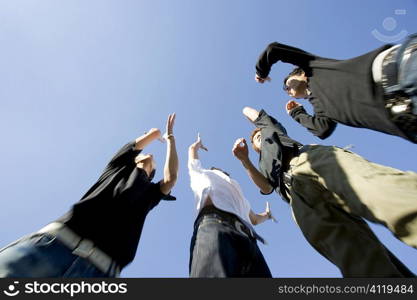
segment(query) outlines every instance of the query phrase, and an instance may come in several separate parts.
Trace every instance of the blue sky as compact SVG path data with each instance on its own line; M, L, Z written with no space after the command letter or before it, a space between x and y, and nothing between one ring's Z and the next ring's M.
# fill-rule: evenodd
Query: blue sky
M209 152L200 155L204 166L216 165L226 170L240 182L255 211L263 211L267 199L279 222L259 225L256 230L268 240L269 245L260 247L275 277L340 277L339 270L311 248L291 218L289 206L276 195L262 196L249 180L238 162L230 152L236 138L248 136L253 126L240 114L244 106L264 108L282 122L292 137L304 143L318 143L341 146L354 145L354 151L372 161L404 170L417 171L416 146L404 140L368 130L339 126L333 136L322 142L290 119L283 106L289 98L281 89L282 78L291 69L291 65L277 64L271 72L272 82L261 86L253 80L257 57L269 42L277 41L299 47L322 56L343 59L360 55L386 43L375 37L373 30L392 37L406 30L409 34L417 31L416 1L357 1L304 0L294 1L226 1L164 0L142 1L80 1L23 1L2 0L0 4L0 134L2 141L0 152L1 176L0 245L4 245L43 226L66 212L96 180L106 163L120 146L152 127L164 128L167 114L177 112L175 132L180 160L180 178L172 193L178 197L176 202L163 202L150 213L145 224L135 261L122 272L122 277L188 277L189 245L195 216L193 195L190 189L186 164L188 147L200 131ZM380 226L372 226L379 237L412 271L417 272L416 251L395 239L388 230ZM158 164L156 179L161 179L166 146L157 142L145 150L154 154ZM251 157L255 162L258 158L252 152Z

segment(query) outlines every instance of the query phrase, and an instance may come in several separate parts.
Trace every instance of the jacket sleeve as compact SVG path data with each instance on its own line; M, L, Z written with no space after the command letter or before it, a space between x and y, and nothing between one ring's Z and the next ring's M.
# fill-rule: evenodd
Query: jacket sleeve
M316 57L312 54L300 49L275 42L268 45L266 49L262 52L258 59L256 66L256 73L262 78L266 78L268 75L273 64L279 61L292 64L300 67L305 69L309 66L309 61L313 60Z
M321 139L325 139L332 134L336 127L337 123L327 117L314 115L314 116L309 115L305 110L303 106L299 106L291 110L290 114L292 118L303 126L309 131L313 134Z
M275 130L280 135L287 135L287 132L284 126L274 118L272 116L268 115L264 109L262 109L259 113L259 115L257 119L253 122L255 126L262 129L265 128L270 128Z

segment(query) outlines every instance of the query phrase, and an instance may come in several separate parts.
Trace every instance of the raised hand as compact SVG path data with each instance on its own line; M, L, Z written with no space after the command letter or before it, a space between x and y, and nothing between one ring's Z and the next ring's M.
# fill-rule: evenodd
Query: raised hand
M242 161L248 158L248 147L245 139L244 138L240 138L236 140L232 149L232 152L235 157Z
M169 138L174 136L173 133L173 129L175 121L176 114L174 113L169 115L166 123L166 130L164 134L164 135L159 137L158 140L163 143Z
M169 137L169 135L173 135L173 129L174 127L176 114L174 112L172 115L171 113L168 117L166 125L166 133Z
M163 194L168 195L175 184L177 180L178 174L178 157L176 149L175 140L173 132L176 114L174 113L169 115L167 120L166 127L166 131L164 135L164 138L167 142L166 159L164 169L164 176L162 181L160 181L160 190Z
M203 145L200 135L200 133L198 133L198 136L196 142L195 142L190 146L196 149L197 150L201 149L200 148L206 151L208 151L208 149Z
M204 150L207 151L209 150L203 145L200 135L200 133L198 133L198 137L197 142L199 143L199 147Z
M270 208L269 202L266 202L266 208L265 212L268 218L269 220L270 218L273 222L277 222L277 221L272 214Z
M159 129L157 128L152 128L148 131L146 133L145 131L143 135L135 139L135 146L136 150L143 150L144 148L155 140L161 138L161 133Z
M160 138L161 134L160 130L157 128L152 128L143 134L151 136L154 138L152 139L156 139Z

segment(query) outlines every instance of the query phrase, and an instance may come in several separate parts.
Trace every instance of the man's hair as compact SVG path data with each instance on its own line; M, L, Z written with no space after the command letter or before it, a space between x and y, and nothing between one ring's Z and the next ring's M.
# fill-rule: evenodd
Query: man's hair
M211 167L210 170L217 170L223 173L229 177L230 177L230 174L219 168L215 167Z
M255 151L259 153L261 151L255 147L253 140L255 136L259 131L260 133L261 128L255 128L251 134L250 139L252 146L252 147Z
M286 92L287 91L287 87L286 83L288 79L292 76L296 75L300 75L305 74L305 72L302 68L298 67L294 68L289 74L289 75L284 78L283 84L283 88Z

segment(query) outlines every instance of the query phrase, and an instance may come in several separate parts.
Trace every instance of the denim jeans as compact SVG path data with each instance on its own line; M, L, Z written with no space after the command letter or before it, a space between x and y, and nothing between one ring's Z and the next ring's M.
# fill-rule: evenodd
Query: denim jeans
M417 96L417 34L413 34L415 35L410 36L408 41L406 41L406 45L404 45L405 49L411 51L407 54L409 57L406 64L400 65L399 74L399 82L401 89L405 91L408 95L412 95ZM404 58L405 53L401 53L399 60L401 62Z
M29 277L33 278L46 277L115 277L116 274L114 270L110 270L104 273L98 269L86 259L72 254L71 250L54 237L46 234L38 234L34 233L11 244L0 250L0 278L4 278Z
M223 220L219 215L213 214L208 214L201 217L199 222L195 224L195 228L191 243L190 252L190 262L189 267L190 277L257 277L263 277L268 278L272 277L271 273L261 252L255 240L236 230L234 226Z
M383 65L383 74L385 71L384 79L382 85L384 89L386 106L393 122L403 133L406 136L401 136L417 144L417 34L413 34L397 49L385 57ZM409 102L411 99L411 105Z
M399 89L409 96L412 102L412 109L410 112L396 116L394 120L398 127L407 135L408 139L417 144L417 33L409 37L409 38L401 48L397 58L397 63L399 64L398 85L392 89ZM406 63L401 63L406 55L408 57Z

